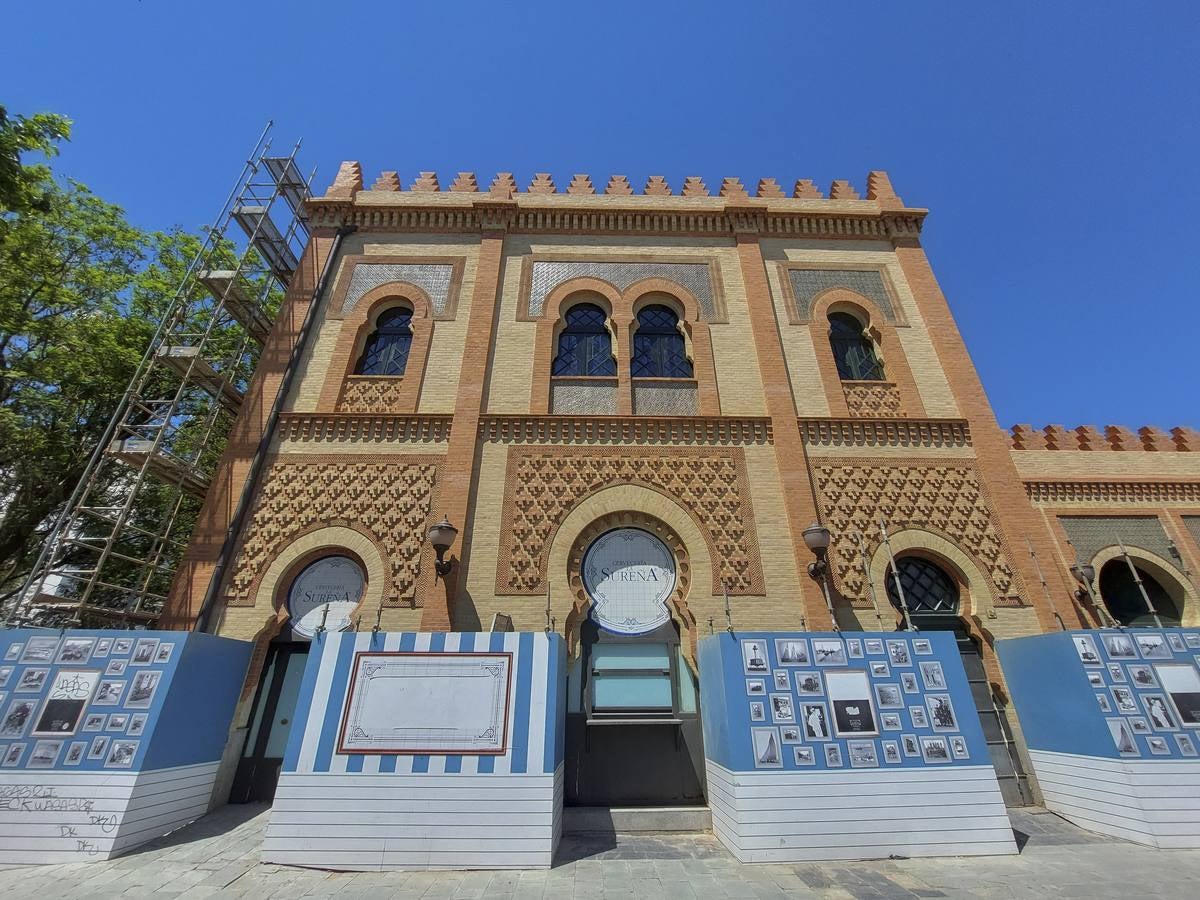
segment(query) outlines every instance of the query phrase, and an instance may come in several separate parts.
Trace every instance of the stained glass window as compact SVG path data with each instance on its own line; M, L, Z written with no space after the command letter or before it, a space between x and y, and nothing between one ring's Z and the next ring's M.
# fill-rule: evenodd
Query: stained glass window
M693 378L693 364L687 357L684 339L678 328L678 315L667 306L655 305L646 307L639 312L637 318L637 329L634 336L631 366L632 376L636 378L662 377L679 378Z
M559 337L557 354L552 365L552 376L612 376L616 374L615 362L612 356L611 337L606 326L606 313L600 308L592 304L581 304L573 307L567 312L565 326Z
M385 312L378 319L375 331L369 336L354 373L361 375L399 376L404 374L412 342L412 332L411 327L412 311L405 308L396 308Z
M834 312L829 315L830 330L829 338L839 376L842 380L884 380L883 366L876 353L873 342L864 333L864 326L854 316L843 312Z

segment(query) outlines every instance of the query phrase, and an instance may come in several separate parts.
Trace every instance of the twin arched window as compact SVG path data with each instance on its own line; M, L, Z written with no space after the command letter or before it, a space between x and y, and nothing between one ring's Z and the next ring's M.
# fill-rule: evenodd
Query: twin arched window
M552 376L612 376L616 374L615 361L612 356L611 337L606 325L606 314L599 306L584 303L574 306L566 314L564 328L559 337L557 354L552 365Z
M828 317L830 325L829 338L839 377L843 380L884 380L883 365L876 352L874 343L865 333L864 325L852 314L844 312L831 312Z
M693 364L687 355L685 341L679 329L679 316L665 305L649 305L638 313L630 363L632 378L693 378ZM550 373L555 376L612 376L616 374L616 365L612 352L612 344L604 310L593 304L584 303L572 307L565 315L565 326L559 336L557 351Z
M633 339L633 351L631 359L631 373L633 378L693 378L693 365L687 356L684 338L679 330L677 314L667 306L651 305L643 308L637 315L637 327Z
M404 375L413 339L411 324L413 313L410 309L398 307L386 311L379 316L375 329L368 338L355 368L356 375L397 376Z

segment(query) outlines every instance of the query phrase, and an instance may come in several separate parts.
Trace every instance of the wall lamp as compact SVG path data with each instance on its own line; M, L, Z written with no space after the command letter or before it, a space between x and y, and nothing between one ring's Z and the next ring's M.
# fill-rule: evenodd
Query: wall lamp
M808 575L821 585L822 590L833 631L840 631L833 609L828 577L829 571L827 553L831 540L831 534L828 528L818 523L813 523L801 533L807 548L815 555L816 560L808 565Z
M430 543L433 547L437 556L435 564L435 582L438 577L444 579L451 573L453 565L452 561L445 559L445 554L453 544L458 534L458 529L449 522L448 517L443 516L443 520L430 528L427 534Z

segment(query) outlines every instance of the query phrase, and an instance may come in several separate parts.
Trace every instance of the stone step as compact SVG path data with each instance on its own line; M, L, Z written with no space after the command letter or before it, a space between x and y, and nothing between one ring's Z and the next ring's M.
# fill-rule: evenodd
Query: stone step
M563 812L563 833L641 833L664 832L703 832L711 830L711 812L707 806L647 807L600 807L566 806Z

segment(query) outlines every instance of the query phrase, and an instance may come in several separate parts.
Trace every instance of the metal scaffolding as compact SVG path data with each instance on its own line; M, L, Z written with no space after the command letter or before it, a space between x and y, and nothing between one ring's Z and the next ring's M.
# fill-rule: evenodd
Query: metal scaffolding
M144 627L157 619L276 312L308 239L304 208L313 174L303 178L297 165L298 141L287 155L271 154L271 123L267 124L200 248L188 266L150 344L82 478L47 535L31 574L3 615L9 626Z

